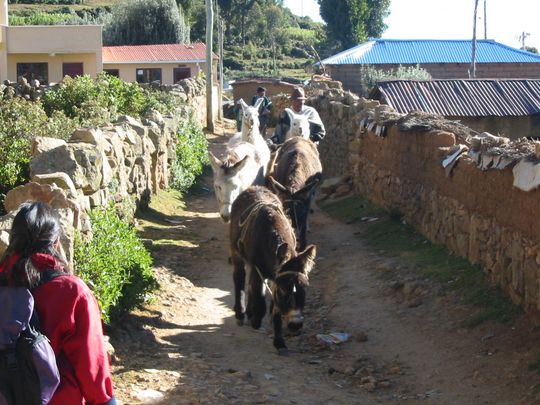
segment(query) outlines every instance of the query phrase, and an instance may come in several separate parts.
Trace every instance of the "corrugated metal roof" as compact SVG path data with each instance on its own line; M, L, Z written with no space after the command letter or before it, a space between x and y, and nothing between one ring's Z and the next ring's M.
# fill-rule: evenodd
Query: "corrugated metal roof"
M143 45L121 46L106 46L102 48L103 63L148 63L171 62L205 62L206 58L206 45L203 43L193 43L191 44L165 44Z
M322 61L323 65L360 64L414 64L437 63L470 63L472 52L472 40L405 40L383 39L373 39L337 54ZM540 55L535 54L507 46L492 40L477 40L476 63L527 63L540 62Z
M540 113L540 80L526 79L449 79L445 80L400 80L379 82L370 94L371 98L378 99L391 106L400 113L406 113L417 110L453 117L514 116L526 116Z

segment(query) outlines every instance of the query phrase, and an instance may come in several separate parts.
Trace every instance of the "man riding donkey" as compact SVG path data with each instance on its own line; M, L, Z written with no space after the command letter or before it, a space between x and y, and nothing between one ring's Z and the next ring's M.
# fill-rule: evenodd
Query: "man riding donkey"
M309 127L309 139L316 144L323 139L326 133L324 125L317 111L313 107L305 105L306 96L303 88L299 87L295 87L292 92L289 98L291 101L291 108L294 114L301 115L308 119ZM290 113L286 111L281 112L273 136L268 141L269 144L282 144L286 139L287 132L291 129L292 121Z

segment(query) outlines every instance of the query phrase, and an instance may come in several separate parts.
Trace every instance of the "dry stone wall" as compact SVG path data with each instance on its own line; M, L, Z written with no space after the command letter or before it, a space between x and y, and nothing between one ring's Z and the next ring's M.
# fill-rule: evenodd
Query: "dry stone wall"
M91 208L107 205L111 202L122 205L126 211L133 213L135 206L148 206L151 195L168 186L170 165L175 155L176 133L181 123L192 115L202 124L205 120L205 109L204 80L188 79L168 90L177 92L181 102L174 114L163 116L160 112L153 110L140 120L129 116L122 116L114 123L97 128L82 128L75 131L67 141L51 138L36 138L33 142L30 166L31 182L9 191L6 196L4 205L8 215L0 218L0 256L5 250L9 241L9 232L14 215L20 204L25 201L42 201L50 204L60 215L64 230L63 247L69 262L73 256L73 239L75 231L90 232L91 228L87 213Z
M382 207L401 212L405 220L434 243L443 244L457 254L481 265L492 281L497 284L518 304L536 314L540 309L540 217L537 213L540 194L540 145L522 138L514 141L485 133L480 134L458 123L433 115L416 112L405 115L399 114L375 101L351 98L344 93L334 94L326 88L307 101L317 108L327 128L327 138L319 145L325 176L351 175L355 190Z

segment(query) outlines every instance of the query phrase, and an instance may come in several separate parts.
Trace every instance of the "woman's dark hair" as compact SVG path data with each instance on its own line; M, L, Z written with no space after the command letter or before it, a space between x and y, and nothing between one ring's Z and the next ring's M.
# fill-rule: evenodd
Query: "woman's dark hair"
M59 240L62 233L62 229L58 218L56 214L49 205L41 202L24 202L21 206L13 221L10 236L10 242L4 256L12 254L19 254L20 258L11 270L11 281L16 286L24 286L30 288L37 286L40 281L40 273L32 263L31 256L36 253L44 253L53 256L58 262L62 266L67 268L63 255L56 249L55 245Z

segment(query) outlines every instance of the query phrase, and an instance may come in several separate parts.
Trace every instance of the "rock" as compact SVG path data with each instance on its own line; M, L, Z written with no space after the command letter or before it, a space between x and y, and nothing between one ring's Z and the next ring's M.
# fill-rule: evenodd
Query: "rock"
M158 391L151 389L146 389L142 390L135 390L132 396L136 398L144 403L152 404L153 403L158 403L164 396L164 394Z
M368 341L368 337L366 333L364 332L360 332L356 334L356 340L359 342L364 342Z
M342 178L341 176L339 177L335 177L324 180L320 187L320 191L325 194L329 194L333 193L336 188L341 184L342 184Z
M56 173L42 174L36 174L32 177L32 181L34 181L40 184L53 184L62 189L68 191L68 195L75 197L77 196L77 192L74 184L70 177L66 173L62 172L54 172Z
M9 236L10 236L9 232L2 230L0 232L0 255L1 257L6 250L9 245Z
M39 155L31 161L30 165L31 177L40 174L48 174L60 172L66 173L72 180L77 189L82 189L86 193L92 193L99 190L102 180L102 152L98 151L93 145L85 143L70 143L45 152Z
M101 146L104 141L103 133L102 133L101 129L97 128L81 128L83 129L78 129L73 132L69 140L70 143L77 143L79 142L84 143L88 143L97 146Z
M351 185L347 184L340 184L336 189L334 193L334 196L335 198L342 197L349 194L352 190L352 189Z
M37 137L32 140L31 152L32 158L40 154L50 150L66 144L64 140L56 138L44 137Z
M35 182L30 182L25 185L19 186L9 191L6 196L4 203L5 208L8 212L17 210L21 203L28 201L40 201L49 204L53 208L57 209L62 208L75 208L72 201L67 198L65 191L55 185L45 184L42 185Z

